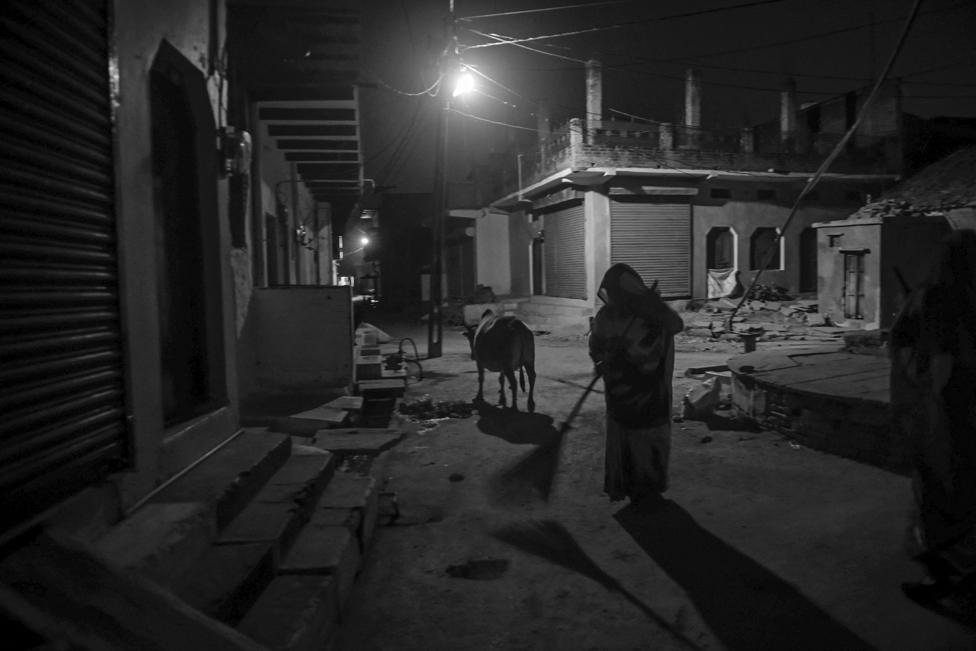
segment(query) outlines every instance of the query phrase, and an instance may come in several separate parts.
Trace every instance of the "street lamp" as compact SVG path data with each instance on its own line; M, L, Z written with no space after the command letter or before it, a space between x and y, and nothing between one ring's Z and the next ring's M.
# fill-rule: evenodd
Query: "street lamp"
M458 48L453 1L451 0L449 19L449 40L441 61L441 71L442 79L439 93L443 98L443 105L440 111L434 181L434 209L432 217L432 254L431 258L427 355L428 359L442 356L443 315L441 310L443 259L447 205L447 173L449 117L452 98L472 90L474 86L473 77L459 65ZM455 85L451 93L445 92L445 86L453 81Z

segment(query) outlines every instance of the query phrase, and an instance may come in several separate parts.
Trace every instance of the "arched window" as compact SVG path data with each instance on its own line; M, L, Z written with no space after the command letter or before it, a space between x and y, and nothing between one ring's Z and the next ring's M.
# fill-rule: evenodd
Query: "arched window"
M765 269L781 269L781 259L779 242L777 242L777 229L770 227L760 227L755 229L750 239L750 268L753 270L758 270L762 268L771 247L775 247L772 257Z
M707 247L706 262L708 269L727 269L733 267L735 262L734 257L734 237L730 228L726 227L714 227L708 232L706 240Z

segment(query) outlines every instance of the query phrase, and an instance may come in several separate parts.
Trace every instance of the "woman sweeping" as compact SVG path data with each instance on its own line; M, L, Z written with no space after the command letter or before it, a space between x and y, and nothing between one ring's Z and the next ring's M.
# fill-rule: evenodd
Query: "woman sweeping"
M605 274L597 294L604 304L595 316L589 341L589 352L605 384L606 427L605 491L613 502L629 497L634 503L656 498L668 488L668 468L671 435L672 383L674 360L673 336L684 328L682 320L653 290L647 288L638 273L627 265L618 263L611 266Z
M893 425L909 448L913 466L913 489L916 511L909 533L909 552L928 572L924 581L902 584L907 597L930 605L950 596L964 583L972 584L976 575L976 232L962 230L951 233L943 244L940 261L930 283L912 293L891 329L891 397Z

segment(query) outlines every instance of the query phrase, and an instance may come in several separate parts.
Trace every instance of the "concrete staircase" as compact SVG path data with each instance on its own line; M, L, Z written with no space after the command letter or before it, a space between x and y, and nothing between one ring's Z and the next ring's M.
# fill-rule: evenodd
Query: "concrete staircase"
M340 624L341 614L369 548L380 510L380 490L386 449L397 443L404 433L390 428L350 428L325 429L296 436L266 428L249 428L151 498L149 502L94 543L96 555L125 573L138 575L172 594L176 599L263 648L281 650L324 649Z
M593 308L574 305L570 305L545 297L534 296L531 300L519 303L517 315L534 331L543 331L563 335L585 335L589 330L589 318L595 314Z

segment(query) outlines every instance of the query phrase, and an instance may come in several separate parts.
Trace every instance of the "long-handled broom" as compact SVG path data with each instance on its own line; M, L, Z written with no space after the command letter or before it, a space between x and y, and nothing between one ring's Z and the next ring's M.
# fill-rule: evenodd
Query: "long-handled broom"
M494 501L499 502L511 501L513 496L518 496L520 487L532 487L544 501L548 503L560 456L563 441L573 422L578 415L584 402L601 376L595 374L554 436L547 441L539 445L512 466L496 475L490 485L490 492ZM623 335L624 339L629 333L630 329L636 318L636 314L629 319ZM651 291L655 290L657 286L656 281Z
M492 536L522 551L544 559L590 578L610 591L618 593L636 606L652 620L689 648L697 650L701 648L673 624L648 606L613 577L600 568L585 552L566 528L556 521L547 519L508 524L492 531Z

